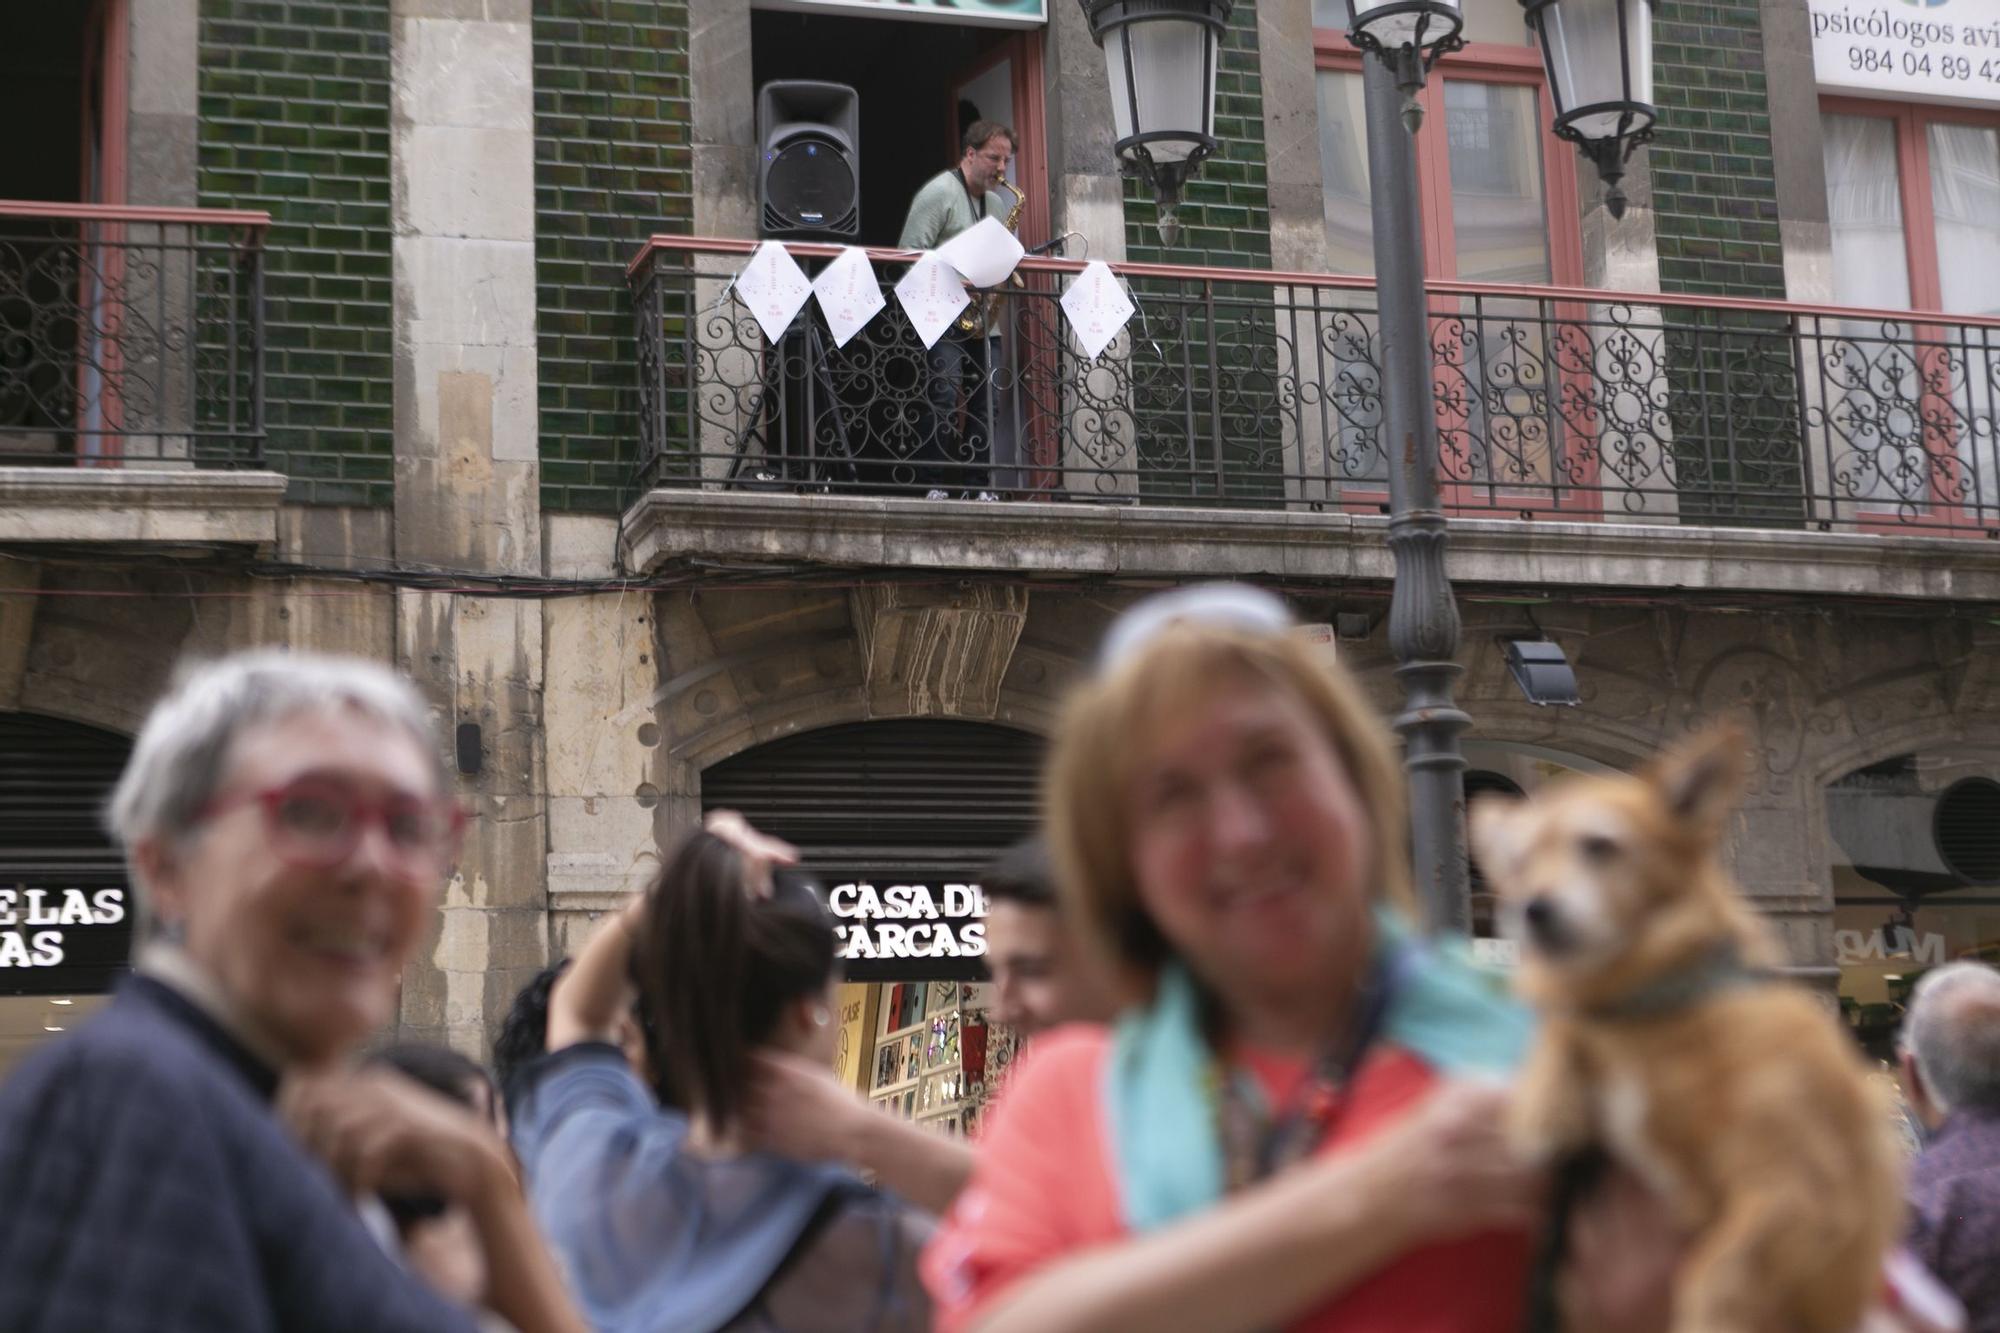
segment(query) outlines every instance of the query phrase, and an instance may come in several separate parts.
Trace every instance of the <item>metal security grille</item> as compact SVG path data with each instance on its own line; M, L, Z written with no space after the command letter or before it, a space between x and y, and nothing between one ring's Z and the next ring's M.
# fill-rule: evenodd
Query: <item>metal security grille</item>
M52 912L65 890L124 888L128 880L122 856L101 826L103 804L130 756L129 738L75 723L27 714L0 712L0 890L13 890L12 910L22 919L4 928L32 937L38 928L25 920L30 890L41 890ZM0 966L0 993L29 994L91 993L105 990L128 958L131 920L129 897L124 920L114 925L69 925L62 928L64 960L57 966Z
M707 769L702 782L703 807L739 810L757 826L800 846L804 866L824 876L900 874L923 877L969 877L997 852L1036 828L1039 772L1045 743L1033 734L995 725L955 721L909 720L842 725L764 744Z

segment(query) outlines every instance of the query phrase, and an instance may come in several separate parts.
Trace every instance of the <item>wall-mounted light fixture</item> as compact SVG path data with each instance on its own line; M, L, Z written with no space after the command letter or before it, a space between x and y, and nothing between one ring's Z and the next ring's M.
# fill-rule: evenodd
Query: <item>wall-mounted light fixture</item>
M1503 641L1509 671L1529 702L1539 706L1576 706L1581 702L1576 677L1561 647L1554 642L1544 639L1509 639Z

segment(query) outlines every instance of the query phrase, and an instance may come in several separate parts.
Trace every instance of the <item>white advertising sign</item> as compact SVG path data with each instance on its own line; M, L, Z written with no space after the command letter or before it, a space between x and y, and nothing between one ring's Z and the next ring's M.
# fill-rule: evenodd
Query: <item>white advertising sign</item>
M1823 89L1865 93L1900 100L2000 104L2000 0L1808 0L1817 84Z
M1047 0L752 0L752 7L808 13L829 11L902 20L927 20L962 25L1005 26L1042 26L1047 20Z

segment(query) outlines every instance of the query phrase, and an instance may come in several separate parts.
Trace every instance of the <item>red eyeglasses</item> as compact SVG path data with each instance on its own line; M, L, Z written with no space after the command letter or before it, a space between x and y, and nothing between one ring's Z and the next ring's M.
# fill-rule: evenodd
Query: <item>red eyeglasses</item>
M367 828L379 824L400 871L412 877L440 873L458 856L467 815L457 802L448 798L428 800L396 795L383 800L369 800L345 782L306 776L284 785L211 802L199 817L209 820L251 802L262 807L267 835L279 857L293 864L324 870L341 863L352 855Z

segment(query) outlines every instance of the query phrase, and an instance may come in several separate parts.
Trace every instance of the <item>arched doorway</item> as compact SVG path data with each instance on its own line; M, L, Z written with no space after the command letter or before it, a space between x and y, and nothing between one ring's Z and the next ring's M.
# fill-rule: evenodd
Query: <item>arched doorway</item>
M841 934L848 982L840 988L837 1066L842 1080L893 1113L954 1135L975 1129L989 1089L1012 1058L1015 1038L987 1021L977 876L982 865L1036 828L1043 741L1031 733L993 724L951 720L908 719L833 726L763 744L711 766L702 777L703 809L732 809L802 849L802 864L824 885Z
M130 756L131 741L124 736L74 722L24 713L0 713L0 1069L96 1007L129 963L133 908L123 856L101 825L103 805Z

